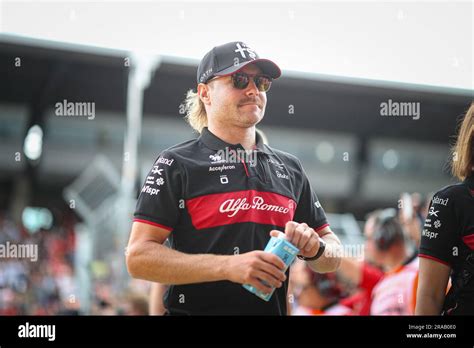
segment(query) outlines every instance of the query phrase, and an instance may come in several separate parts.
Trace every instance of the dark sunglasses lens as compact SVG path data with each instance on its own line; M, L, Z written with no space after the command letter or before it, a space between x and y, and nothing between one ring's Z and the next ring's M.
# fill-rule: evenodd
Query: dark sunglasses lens
M256 79L256 85L259 91L263 92L267 92L270 88L271 87L272 79L266 76L258 76Z
M249 83L249 76L245 74L239 73L235 73L237 74L232 75L233 84L235 88L239 89L243 89L247 87Z

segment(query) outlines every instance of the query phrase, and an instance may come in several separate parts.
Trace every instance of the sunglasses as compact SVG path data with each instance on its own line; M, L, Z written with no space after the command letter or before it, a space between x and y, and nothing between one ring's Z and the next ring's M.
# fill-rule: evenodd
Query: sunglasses
M238 72L231 75L231 78L234 88L242 90L248 87L248 86L252 77L257 89L261 92L266 92L270 89L272 82L272 78L266 75L250 75L242 72ZM209 82L215 79L216 78L212 78ZM216 77L217 78L220 76Z

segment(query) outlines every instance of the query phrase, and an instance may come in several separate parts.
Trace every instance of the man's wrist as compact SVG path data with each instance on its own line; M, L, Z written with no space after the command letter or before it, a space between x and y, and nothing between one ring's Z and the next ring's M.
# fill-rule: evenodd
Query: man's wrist
M229 280L230 278L230 269L231 271L230 262L230 258L234 256L230 255L223 255L221 256L217 256L221 259L216 261L219 261L217 262L216 262L217 272L221 280Z
M318 237L319 239L319 248L316 254L312 257L305 257L301 255L298 255L297 257L302 260L307 261L314 261L320 258L323 254L325 250L326 246L326 244L322 238Z

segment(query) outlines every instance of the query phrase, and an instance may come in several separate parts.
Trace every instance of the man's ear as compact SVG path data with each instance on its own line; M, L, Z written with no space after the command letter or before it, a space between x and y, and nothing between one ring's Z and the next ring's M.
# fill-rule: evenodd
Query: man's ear
M202 83L200 83L197 88L197 92L200 99L205 105L210 105L211 101L210 98L210 86Z

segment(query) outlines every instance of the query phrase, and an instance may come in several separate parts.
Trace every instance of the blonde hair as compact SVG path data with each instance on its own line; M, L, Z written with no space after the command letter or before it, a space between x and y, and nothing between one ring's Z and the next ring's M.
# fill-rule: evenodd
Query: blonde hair
M474 103L471 103L471 105L467 111L461 124L457 140L452 149L452 174L462 181L472 173L474 164Z
M203 128L208 125L207 116L206 110L204 104L200 99L198 93L190 89L186 94L184 103L186 115L185 118L186 120L193 129L199 133L201 133Z

